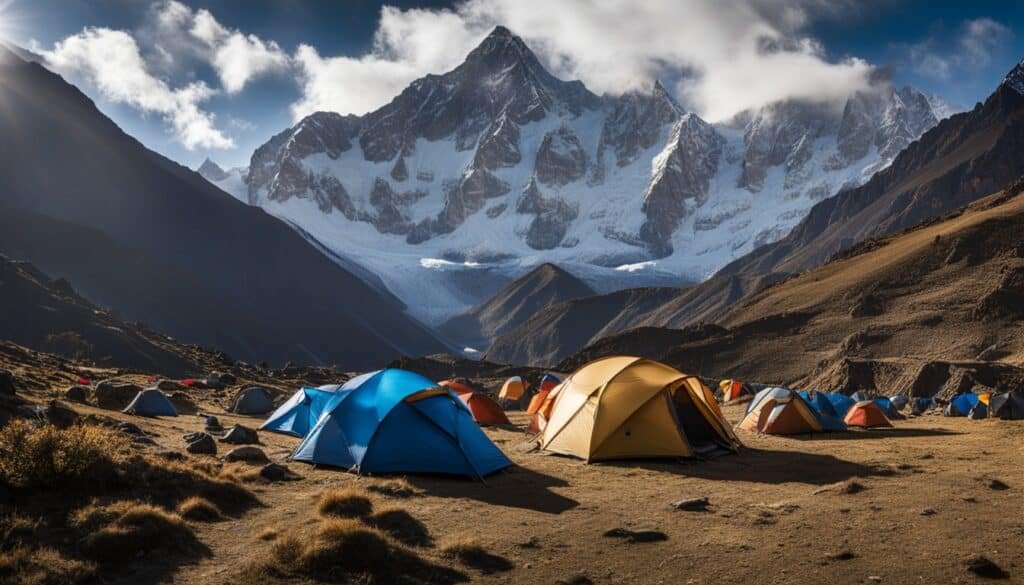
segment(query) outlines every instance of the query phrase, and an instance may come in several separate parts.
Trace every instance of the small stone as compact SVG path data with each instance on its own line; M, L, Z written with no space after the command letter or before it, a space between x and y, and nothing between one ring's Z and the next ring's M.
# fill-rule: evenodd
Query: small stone
M931 516L937 514L937 510L933 508L924 508L926 509L922 510L920 514L923 516Z
M607 537L624 539L627 543L638 543L657 542L667 540L668 536L660 531L646 530L635 531L624 528L616 528L607 531L602 535Z
M225 460L232 462L237 461L243 461L249 463L265 463L270 461L263 451L257 447L247 445L245 446L237 447L230 451L225 456Z
M119 422L115 427L115 429L121 432L132 435L142 435L144 434L140 427L134 423L128 422Z
M259 444L258 433L253 429L240 425L234 425L219 441L234 444Z
M210 415L205 418L205 427L207 431L218 432L218 433L223 431L223 427L219 421L215 416Z
M690 511L707 511L709 504L709 497L699 497L697 498L692 498L680 500L672 503L671 506L677 510Z
M988 484L988 488L999 491L1007 490L1009 489L1009 485L1002 481L998 479L991 479Z
M184 436L184 439L187 444L186 449L189 453L198 454L205 454L214 455L218 452L216 443L211 436L205 433L192 433Z
M883 581L881 576L876 576L872 575L874 576L869 576L866 578L870 581L875 582L879 582Z
M986 557L981 555L974 555L964 559L964 563L968 571L985 578L996 579L1008 579L1010 574Z
M271 482L284 481L292 478L292 475L290 471L287 467L274 463L269 463L260 468L260 476Z
M68 388L65 392L65 398L72 402L83 403L87 401L88 395L88 389L83 386L76 385Z
M961 498L963 502L972 503L976 503L979 501L973 496L966 496Z
M42 413L47 422L61 429L69 427L75 424L79 421L79 416L76 411L56 400L51 400L46 406L42 408Z
M184 454L180 452L176 451L168 450L163 450L155 453L156 456L169 461L182 461L186 458Z

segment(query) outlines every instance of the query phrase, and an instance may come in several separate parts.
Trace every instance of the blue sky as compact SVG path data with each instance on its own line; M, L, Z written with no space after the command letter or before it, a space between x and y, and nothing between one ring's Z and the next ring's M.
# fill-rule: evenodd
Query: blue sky
M879 66L890 70L896 84L910 83L967 107L986 97L1004 74L1024 55L1024 3L977 0L970 2L929 2L914 0L754 0L732 3L698 0L635 3L619 0L592 4L585 0L469 0L465 2L409 2L331 1L271 0L242 2L223 0L0 0L0 36L44 54L48 65L79 85L108 115L150 147L193 167L208 156L228 166L246 165L253 149L316 108L361 113L383 104L414 78L452 68L496 24L505 24L524 37L558 76L579 78L598 93L642 89L656 78L666 80L682 102L711 120L776 99L833 97L858 88L868 73Z

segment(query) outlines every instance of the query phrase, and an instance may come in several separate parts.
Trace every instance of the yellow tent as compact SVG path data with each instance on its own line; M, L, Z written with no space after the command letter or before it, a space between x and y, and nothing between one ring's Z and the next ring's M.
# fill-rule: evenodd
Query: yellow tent
M563 382L540 440L541 448L591 461L628 458L705 456L736 451L740 444L723 418L712 393L697 377L684 374L664 364L636 357L616 356L594 361L579 369Z
M522 378L518 376L515 376L508 379L503 385L497 398L511 401L518 400L522 397L525 392L525 387Z

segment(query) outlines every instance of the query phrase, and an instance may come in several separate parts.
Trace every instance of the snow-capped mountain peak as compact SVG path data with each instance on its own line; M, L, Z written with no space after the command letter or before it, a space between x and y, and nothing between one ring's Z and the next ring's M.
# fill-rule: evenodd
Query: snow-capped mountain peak
M372 272L421 319L434 324L479 301L503 283L544 262L554 262L604 291L628 285L695 282L756 246L776 240L798 223L814 203L848 186L860 184L937 120L936 101L909 87L896 91L883 79L873 91L851 95L845 105L785 101L744 113L728 124L711 124L684 110L660 81L643 91L598 97L578 81L564 81L549 73L521 38L499 26L450 72L418 78L384 107L360 117L319 111L272 138L253 153L245 186L232 192L282 218L336 257Z
M1024 58L1002 79L1001 85L1011 88L1019 94L1024 95Z

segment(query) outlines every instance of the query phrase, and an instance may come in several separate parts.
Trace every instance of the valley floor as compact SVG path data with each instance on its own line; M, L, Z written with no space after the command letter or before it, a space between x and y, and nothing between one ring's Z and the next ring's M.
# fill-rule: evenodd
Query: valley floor
M492 428L486 431L517 465L486 479L486 483L435 477L407 477L421 495L401 499L377 495L377 505L399 505L425 524L435 545L417 550L425 559L446 565L439 552L447 542L471 537L497 558L490 573L458 566L473 581L508 583L586 583L580 575L595 583L980 583L965 567L965 557L981 553L1010 573L1012 583L1024 579L1024 516L1020 502L1024 483L1024 423L997 420L973 421L930 415L896 423L896 430L786 438L739 435L746 446L740 454L708 462L633 462L587 465L572 459L526 451L524 433ZM271 544L258 537L269 528L283 533L310 531L318 520L315 503L325 488L369 485L379 480L291 463L289 467L303 477L299 481L260 485L254 490L262 504L239 518L196 526L199 540L209 547L209 556L176 569L174 583L230 583L245 563L270 555ZM138 423L164 448L181 450L183 434L203 429L201 416L151 420L77 406L81 412L98 412ZM262 447L273 460L282 462L299 440L261 432ZM615 528L657 531L668 537L658 542L634 543L602 535ZM678 511L669 505L676 500L708 496L709 511ZM256 426L260 419L217 414L223 423ZM148 560L138 563L140 573L121 576L127 583L146 578ZM743 405L726 406L726 418L735 423L742 415ZM989 486L994 478L1010 486L1002 491ZM513 413L513 422L525 423L525 415Z

